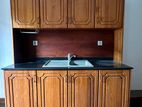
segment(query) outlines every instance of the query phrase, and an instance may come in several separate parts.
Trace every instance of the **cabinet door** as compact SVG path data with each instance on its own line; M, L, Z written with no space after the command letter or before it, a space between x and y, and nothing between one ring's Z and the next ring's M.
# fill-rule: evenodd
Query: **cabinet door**
M38 81L38 107L67 107L67 81L66 77L67 75L67 71L61 71L63 70L58 71L54 70L54 71L49 70L51 71L37 71Z
M40 8L41 18L41 28L67 28L67 0L41 0L40 4L41 4Z
M99 79L100 83L99 88L100 89L99 94L99 107L129 107L129 82L130 71L126 70L127 71L119 70L101 70L99 74L100 80Z
M13 24L13 28L38 28L39 26L39 3L38 1L40 0L11 0L12 8L11 7L12 11L12 16Z
M68 107L97 107L98 91L98 71L86 70L72 70L71 72L71 69L68 73Z
M36 107L37 104L36 99L36 75L35 71L6 71L4 72L5 76L5 84L6 100L6 107Z
M94 28L94 0L69 0L68 5L69 8L68 13L69 14L68 21L68 27L71 28Z
M96 9L95 16L95 28L118 28L122 26L123 20L123 10L124 0L96 0L96 7L95 11Z

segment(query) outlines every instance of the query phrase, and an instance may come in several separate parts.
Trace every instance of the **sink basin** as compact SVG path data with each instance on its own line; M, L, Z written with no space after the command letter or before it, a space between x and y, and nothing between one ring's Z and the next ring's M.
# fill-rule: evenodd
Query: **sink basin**
M74 67L93 67L93 65L87 60L74 60L70 62L72 62L69 66L68 64L68 60L50 60L46 61L44 65L41 67L71 67L69 68Z

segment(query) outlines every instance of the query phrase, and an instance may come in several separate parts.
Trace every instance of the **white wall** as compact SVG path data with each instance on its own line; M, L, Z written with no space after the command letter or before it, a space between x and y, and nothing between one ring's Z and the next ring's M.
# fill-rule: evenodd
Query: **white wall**
M134 69L132 73L132 86L131 84L132 89L138 90L142 90L142 0L126 0L125 5L125 24L124 41L124 63L125 63L134 67Z
M13 57L12 50L12 35L11 22L10 7L10 0L0 0L0 69L1 69L1 68L13 63L13 60L12 55ZM1 70L0 71L0 98L3 98L4 96L4 86L3 75L3 71Z

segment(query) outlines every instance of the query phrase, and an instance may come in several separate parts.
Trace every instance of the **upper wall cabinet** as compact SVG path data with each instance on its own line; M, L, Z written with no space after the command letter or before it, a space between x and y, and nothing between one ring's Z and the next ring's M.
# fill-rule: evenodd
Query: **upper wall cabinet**
M41 28L67 28L67 0L41 0L40 4L41 4L40 8L41 18Z
M69 15L68 18L68 27L71 28L94 28L94 0L69 0L68 5L69 10L68 15Z
M124 0L12 0L12 9L13 23L13 27L16 28L65 28L119 28L122 26L123 18L123 4Z
M96 0L95 6L96 4L95 15L95 28L120 28L122 26L123 18L123 10L124 0Z
M39 26L39 5L38 7L39 3L39 0L11 0L12 12L13 24L13 28L38 28Z

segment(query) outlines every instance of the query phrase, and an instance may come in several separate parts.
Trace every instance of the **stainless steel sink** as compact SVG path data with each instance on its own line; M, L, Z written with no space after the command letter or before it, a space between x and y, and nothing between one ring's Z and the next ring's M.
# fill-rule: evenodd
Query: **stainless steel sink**
M72 60L70 64L68 64L68 60L50 60L46 61L44 65L41 67L71 67L69 68L74 67L93 67L93 65L87 60Z

